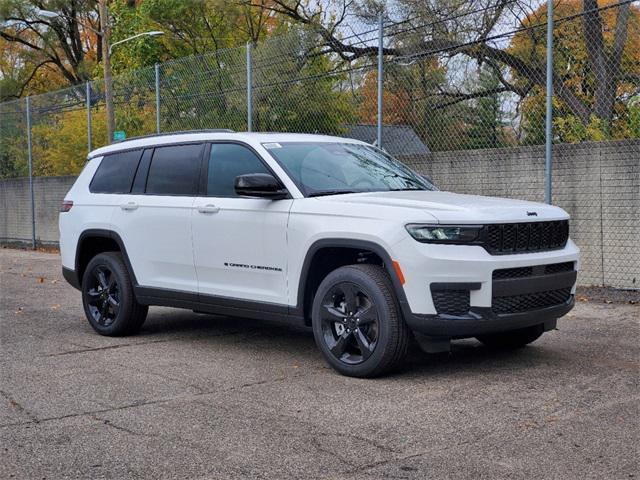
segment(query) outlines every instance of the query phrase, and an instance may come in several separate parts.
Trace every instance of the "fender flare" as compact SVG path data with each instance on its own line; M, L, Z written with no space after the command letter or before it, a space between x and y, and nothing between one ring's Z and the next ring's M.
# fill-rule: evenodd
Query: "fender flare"
M393 266L393 261L386 249L379 244L371 241L355 239L341 238L325 238L315 241L307 250L298 281L297 302L291 313L304 318L304 307L305 291L309 274L311 263L316 253L323 248L352 248L366 250L373 252L381 258L383 262L383 266L391 279L398 304L404 316L411 314L405 292L401 282Z
M82 232L79 237L76 245L75 264L75 271L79 281L81 282L79 269L81 249L83 243L87 237L99 237L114 240L118 245L123 257L126 266L131 276L131 280L134 286L138 286L137 280L123 241L119 235L119 234L111 230L101 229L87 229Z

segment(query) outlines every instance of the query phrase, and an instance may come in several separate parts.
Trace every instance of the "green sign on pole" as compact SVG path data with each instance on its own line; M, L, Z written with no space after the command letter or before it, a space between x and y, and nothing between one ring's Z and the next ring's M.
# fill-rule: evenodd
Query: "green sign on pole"
M118 130L120 131L114 131L113 137L114 141L121 141L126 139L126 135L125 131Z

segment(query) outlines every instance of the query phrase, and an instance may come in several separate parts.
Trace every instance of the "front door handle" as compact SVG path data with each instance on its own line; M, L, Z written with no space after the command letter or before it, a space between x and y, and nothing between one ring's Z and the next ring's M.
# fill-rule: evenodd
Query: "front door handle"
M198 212L204 214L211 214L218 213L220 209L220 208L212 204L208 204L206 205L197 207Z
M128 211L132 211L137 209L138 208L138 204L134 202L127 202L129 203L121 204L120 206L122 210Z

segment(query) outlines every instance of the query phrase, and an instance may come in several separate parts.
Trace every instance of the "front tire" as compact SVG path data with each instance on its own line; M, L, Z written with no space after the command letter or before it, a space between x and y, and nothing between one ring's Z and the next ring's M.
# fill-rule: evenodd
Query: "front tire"
M399 365L406 355L409 343L410 333L399 311L392 284L387 272L379 265L359 264L339 268L330 273L321 283L314 298L312 310L312 322L315 341L326 361L336 370L343 375L366 378L378 376L391 370Z
M121 336L137 333L146 319L148 307L139 304L136 300L129 274L121 254L117 252L106 252L97 255L91 259L84 272L82 282L82 297L85 314L92 328L101 335L112 336Z
M476 337L479 341L490 348L499 349L515 349L522 348L538 339L544 332L544 324L534 325L534 326L521 329L480 336Z

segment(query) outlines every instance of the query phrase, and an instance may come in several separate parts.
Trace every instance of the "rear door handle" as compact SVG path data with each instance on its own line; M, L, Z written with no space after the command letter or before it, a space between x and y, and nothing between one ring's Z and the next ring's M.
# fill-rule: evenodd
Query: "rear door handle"
M138 208L138 204L134 202L127 202L129 203L121 204L120 206L122 210L128 211L132 211L137 209Z
M220 208L212 204L208 204L206 205L197 207L198 212L204 214L211 214L218 213L220 209Z

